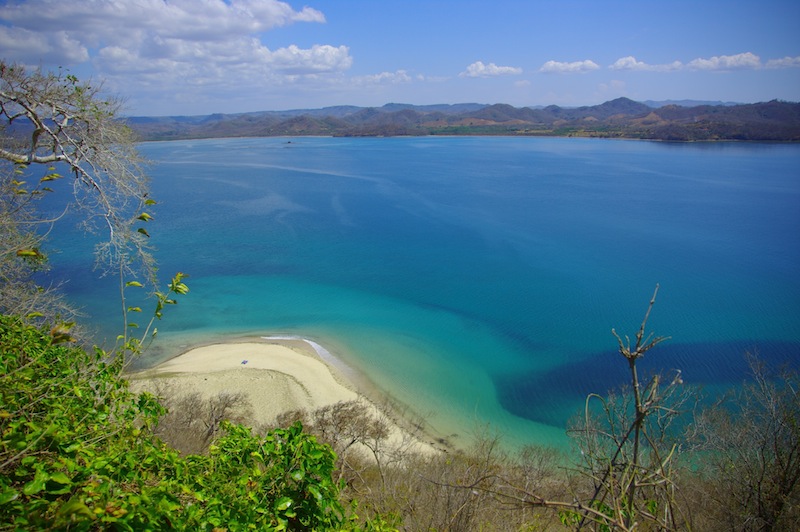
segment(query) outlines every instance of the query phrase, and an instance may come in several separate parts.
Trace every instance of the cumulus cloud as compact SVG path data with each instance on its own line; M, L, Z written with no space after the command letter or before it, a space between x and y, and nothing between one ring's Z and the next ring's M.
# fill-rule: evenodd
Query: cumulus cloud
M727 70L756 69L761 67L760 57L750 52L747 52L729 56L725 55L708 58L698 58L691 61L687 64L688 68L696 70Z
M288 47L279 49L274 52L266 52L267 63L277 70L293 74L310 74L326 72L336 72L349 69L352 64L352 59L346 46L315 45L309 49L301 49L294 44Z
M600 68L594 61L589 60L570 62L560 62L551 60L546 62L540 69L540 72L549 73L582 73L596 70Z
M499 66L494 63L485 64L480 60L469 65L464 72L459 74L460 77L492 77L506 75L518 75L522 73L522 69L517 67L505 66Z
M346 46L316 45L304 50L293 44L272 51L260 41L261 34L274 28L298 22L325 23L322 12L307 7L296 11L287 3L276 0L142 0L135 2L124 0L26 0L12 0L0 7L0 19L8 25L0 26L0 45L5 51L5 59L31 64L71 66L91 60L99 76L119 85L146 84L156 79L166 87L171 83L200 85L240 83L253 84L282 75L289 76L315 75L341 72L351 67L352 59ZM122 76L137 75L122 81Z
M653 71L667 71L678 70L684 67L680 61L674 61L673 63L652 65L638 60L632 56L628 56L618 59L616 62L609 66L610 69L615 70Z
M62 0L55 2L48 0L11 0L0 8L0 18L14 26L40 31L67 30L82 35L88 41L106 39L114 43L140 31L154 32L164 37L210 40L236 36L246 33L256 33L297 22L325 22L325 16L319 11L306 7L297 12L287 3L275 0L141 0L134 2L123 0Z
M772 59L766 62L766 68L774 69L781 68L793 68L800 67L800 56L792 57L788 56L780 59Z
M54 63L63 64L73 64L85 62L89 59L89 53L87 48L64 31L54 31L44 35L24 28L0 26L0 47L3 51L5 58L12 59L23 63L36 64L44 57L50 57Z
M800 56L767 60L766 65L762 63L760 57L750 52L740 53L741 54L716 56L709 58L697 58L686 64L676 61L666 64L649 64L638 60L632 56L622 57L608 67L613 70L648 71L663 71L661 72L680 70L716 70L720 71L735 70L753 70L763 68L775 69L800 67Z

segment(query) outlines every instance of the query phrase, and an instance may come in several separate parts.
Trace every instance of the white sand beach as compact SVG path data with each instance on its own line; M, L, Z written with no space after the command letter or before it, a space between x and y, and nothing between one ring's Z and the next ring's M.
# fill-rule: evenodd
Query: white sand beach
M296 409L312 410L340 402L358 400L364 401L376 416L384 418L392 426L390 441L407 445L411 437L409 431L401 427L393 413L379 408L356 390L353 384L347 381L336 368L325 362L317 351L319 345L303 339L261 338L195 347L153 368L128 375L134 389L146 390L167 389L180 393L199 392L208 398L222 392L244 393L252 405L254 426L272 423L279 414ZM422 451L434 451L434 444L419 434L413 438Z

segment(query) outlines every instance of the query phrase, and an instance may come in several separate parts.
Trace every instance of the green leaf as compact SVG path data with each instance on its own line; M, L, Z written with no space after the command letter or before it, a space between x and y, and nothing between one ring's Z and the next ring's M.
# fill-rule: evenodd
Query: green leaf
M291 507L293 500L289 497L282 497L276 501L275 506L276 511L284 511Z
M33 495L43 490L44 490L46 481L48 480L48 474L42 471L37 471L37 472L33 480L25 484L23 488L23 493L26 495Z
M318 449L314 449L309 452L308 455L311 459L316 460L320 460L324 455L323 451L322 451Z
M171 284L171 288L176 294L183 295L187 294L189 292L189 288L188 287L185 283L180 282L172 285Z
M33 248L29 249L23 249L15 251L18 257L40 257L41 255L37 248Z
M0 505L6 504L15 500L19 497L19 492L10 487L3 490L5 491L0 492Z
M130 282L126 282L125 286L128 287L143 287L142 283L141 283L137 281L128 281Z
M46 175L40 179L40 183L41 182L53 181L64 177L59 174L55 173L51 173L51 174Z
M179 271L173 278L169 286L170 291L180 295L186 295L189 291L188 286L184 283L182 281L187 275Z
M81 444L82 443L76 442L70 445L64 449L64 453L70 454L76 451L81 448Z
M322 503L323 497L317 486L316 486L312 484L308 486L308 490L312 495L318 503Z
M90 519L94 519L94 514L89 509L79 498L75 497L67 502L59 508L57 515L61 517L68 517L74 515L79 515Z

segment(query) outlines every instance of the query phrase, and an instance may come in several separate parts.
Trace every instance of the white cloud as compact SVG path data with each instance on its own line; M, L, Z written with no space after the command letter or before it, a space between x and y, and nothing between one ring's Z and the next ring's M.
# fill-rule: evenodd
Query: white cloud
M406 70L398 70L394 72L382 72L378 74L371 75L354 78L355 83L360 84L395 84L408 83L412 81L412 79L409 75ZM418 81L424 81L424 77L420 76L416 76Z
M63 30L78 34L88 41L105 41L109 44L118 44L130 35L142 31L154 32L164 37L205 40L213 40L250 33L256 33L297 22L325 22L324 14L308 7L296 12L287 3L276 0L151 0L130 1L126 0L62 0L55 2L48 0L12 0L0 9L0 19L16 26L44 32Z
M772 59L766 62L766 67L771 69L800 67L800 56L792 57L788 56L780 59Z
M315 45L308 49L301 49L293 44L288 47L279 49L274 52L268 52L264 49L267 59L267 64L279 71L294 74L312 74L328 72L339 72L349 69L352 64L352 59L346 46Z
M649 70L650 66L643 62L638 61L632 56L628 56L619 59L608 68L616 70Z
M788 56L780 59L772 59L763 64L758 56L750 52L727 56L723 55L706 58L698 58L684 64L677 60L671 63L654 65L639 61L633 56L622 57L608 67L613 70L648 71L659 71L664 72L688 69L693 70L755 70L763 67L773 69L800 67L800 56L792 57Z
M570 62L560 62L551 60L546 62L540 69L540 72L549 73L582 73L596 70L600 68L595 62L589 60Z
M761 62L759 56L749 52L728 56L725 55L708 58L698 58L691 61L687 64L687 68L698 70L729 70L752 69L757 69L761 67Z
M296 22L326 22L322 12L306 7L297 12L285 2L273 0L142 0L135 2L124 0L29 0L25 2L13 0L0 8L0 18L11 26L0 26L0 37L6 59L36 64L81 63L93 58L102 75L166 68L165 77L170 77L176 67L188 74L211 73L217 68L248 64L257 70L260 66L297 74L337 71L349 68L352 62L347 48L320 44L304 50L293 45L273 52L260 43L259 36L268 30Z
M90 58L87 48L63 31L50 32L44 35L23 28L0 26L0 47L3 51L4 58L28 64L38 64L43 56L51 57L53 64L73 64L85 62Z
M628 56L618 59L616 62L609 66L610 69L615 70L651 71L670 71L682 69L684 65L679 61L674 61L673 63L652 65L638 60L632 56Z
M504 75L518 75L522 73L522 69L517 67L505 66L499 66L494 63L485 64L480 60L469 65L464 72L459 74L460 77L492 77Z
M6 60L45 66L73 66L91 62L95 76L105 81L109 90L135 95L140 101L155 98L188 101L199 98L201 87L205 92L204 98L221 97L236 91L255 95L267 85L275 87L295 83L302 78L317 79L323 76L334 76L350 68L353 62L348 47L319 44L304 49L292 44L275 49L268 48L260 41L264 33L275 28L301 22L325 23L324 14L312 8L293 9L288 3L277 0L64 0L10 0L4 5L0 4L0 47Z

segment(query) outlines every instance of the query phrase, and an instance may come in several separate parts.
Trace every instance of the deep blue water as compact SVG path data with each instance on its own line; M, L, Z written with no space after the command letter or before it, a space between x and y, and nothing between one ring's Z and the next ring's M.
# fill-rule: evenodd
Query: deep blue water
M772 362L800 362L800 146L768 144L682 144L577 139L459 138L283 139L237 139L146 143L140 149L152 162L153 196L160 200L150 229L165 279L175 271L187 272L191 291L158 325L161 338L144 365L173 355L186 344L238 334L297 334L317 339L376 386L428 418L434 429L461 442L473 427L488 421L512 441L562 442L564 422L579 409L588 391L603 392L624 382L626 373L610 328L634 336L657 282L661 288L649 324L654 333L673 338L646 356L651 369L681 369L685 383L715 386L743 379L745 350L757 350ZM79 243L58 257L72 296L84 304L106 331L117 331L118 320L112 280L98 281L78 255Z

